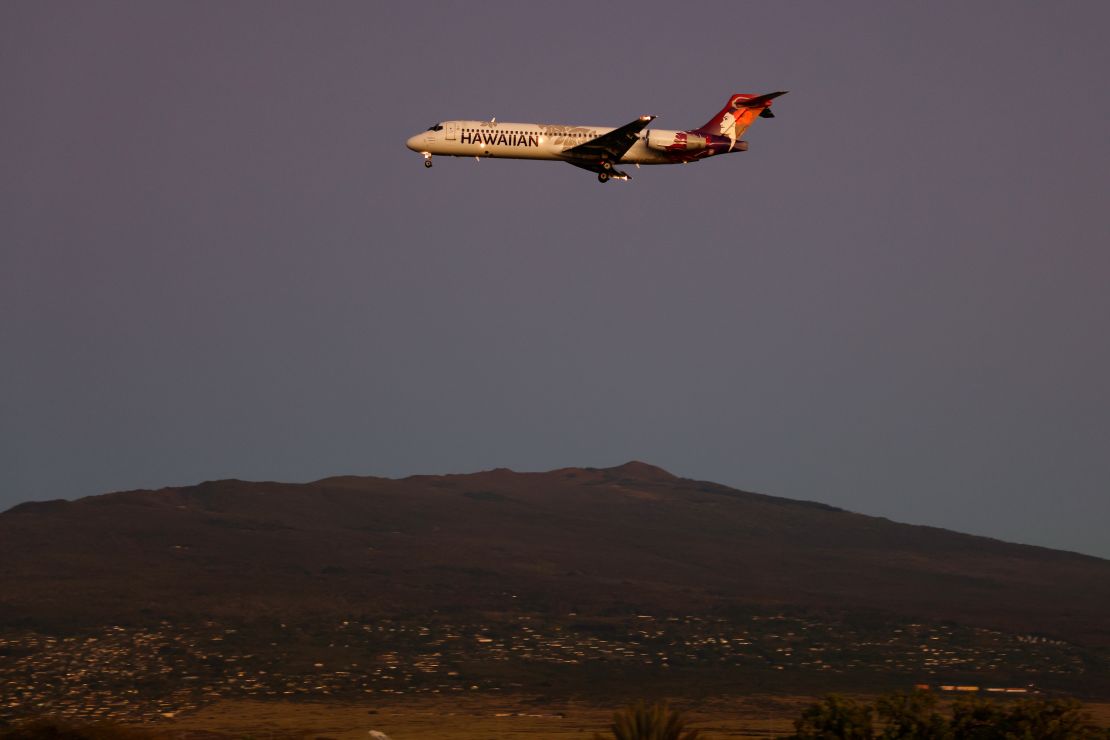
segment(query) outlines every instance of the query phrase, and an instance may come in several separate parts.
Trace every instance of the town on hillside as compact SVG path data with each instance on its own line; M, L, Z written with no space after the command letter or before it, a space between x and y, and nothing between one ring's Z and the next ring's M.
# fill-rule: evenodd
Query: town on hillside
M271 700L384 700L405 696L554 691L563 677L570 684L604 687L607 674L661 681L696 669L700 685L736 686L746 678L773 688L775 681L830 690L847 681L869 683L878 689L929 688L936 691L1022 694L1058 686L1066 691L1089 680L1091 663L1106 658L1060 641L964 626L881 621L862 626L823 616L769 613L730 618L639 614L603 617L568 614L562 620L518 613L498 619L352 619L304 624L237 625L208 621L193 625L113 626L69 636L10 630L0 634L0 685L4 686L0 721L47 715L79 721L150 721L182 715L217 700L235 698Z

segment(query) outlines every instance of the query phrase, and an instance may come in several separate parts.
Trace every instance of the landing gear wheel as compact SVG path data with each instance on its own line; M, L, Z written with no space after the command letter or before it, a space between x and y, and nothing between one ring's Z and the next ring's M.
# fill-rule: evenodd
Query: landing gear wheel
M601 168L607 172L611 170L613 166L611 162L606 160L601 162Z
M424 160L424 166L427 168L431 168L433 165L431 158L428 158Z
M598 175L598 179L600 183L605 183L609 180L610 176L607 172L600 172Z

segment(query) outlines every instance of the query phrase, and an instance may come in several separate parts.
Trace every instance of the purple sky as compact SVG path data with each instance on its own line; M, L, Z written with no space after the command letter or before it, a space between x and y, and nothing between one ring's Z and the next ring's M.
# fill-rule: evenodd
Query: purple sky
M386 475L613 465L640 458L679 474L917 523L1110 557L1110 207L1108 4L1102 2L762 3L68 3L10 1L0 5L0 509L21 501L232 478L304 481L341 473ZM403 141L440 119L467 118L619 125L651 112L666 129L700 126L735 92L791 91L747 133L751 151L686 167L641 168L633 182L599 185L592 174L558 163L440 159L429 171Z

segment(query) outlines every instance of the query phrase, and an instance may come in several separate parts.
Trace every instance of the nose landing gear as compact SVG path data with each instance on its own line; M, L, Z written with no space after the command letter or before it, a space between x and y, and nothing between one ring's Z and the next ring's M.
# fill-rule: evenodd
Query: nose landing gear
M424 153L424 165L426 168L430 168L433 166L432 157L431 153Z

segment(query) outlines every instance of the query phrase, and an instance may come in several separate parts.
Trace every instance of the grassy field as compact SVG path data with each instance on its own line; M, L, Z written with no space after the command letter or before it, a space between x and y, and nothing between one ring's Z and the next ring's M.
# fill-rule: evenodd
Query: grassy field
M578 702L563 702L516 696L396 700L385 703L316 703L229 701L218 702L188 716L167 719L154 729L158 735L190 740L220 735L255 740L366 740L371 729L384 732L393 740L515 740L533 738L590 740L595 732L606 732L614 708ZM793 731L792 721L814 697L751 696L707 699L691 705L675 704L687 712L692 724L716 740L735 740L780 737ZM1110 704L1088 704L1087 709L1102 726L1110 726Z
M176 736L214 732L235 737L249 737L255 740L287 740L291 738L328 738L336 740L365 740L372 729L386 733L393 740L505 740L525 738L586 739L607 729L613 709L577 703L546 702L542 705L513 696L503 699L462 697L457 699L396 701L386 705L223 701L185 717L166 720L158 729ZM792 730L791 721L811 698L747 697L740 699L716 699L701 702L696 706L677 705L688 711L694 727L701 728L713 738L765 738L785 735Z

